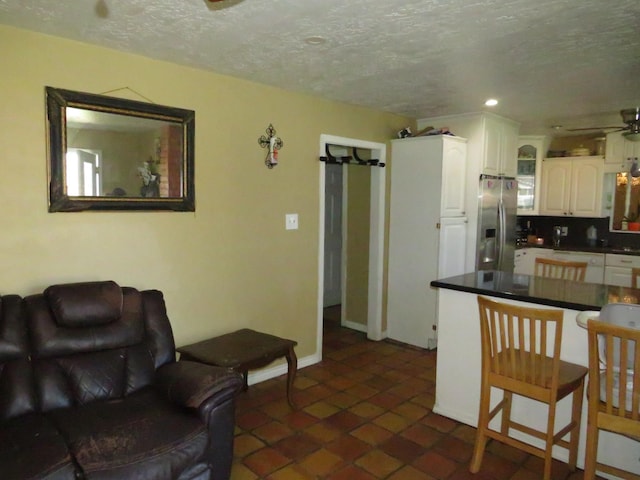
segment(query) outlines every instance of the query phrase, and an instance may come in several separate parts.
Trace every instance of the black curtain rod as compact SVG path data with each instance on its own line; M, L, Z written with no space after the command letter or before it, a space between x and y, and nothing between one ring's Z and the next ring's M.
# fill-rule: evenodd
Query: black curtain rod
M344 156L336 157L332 155L330 151L329 144L326 144L325 147L326 156L320 156L319 160L328 164L350 164L364 166L374 166L385 167L385 163L379 162L379 159L364 160L359 157L356 147L352 147L353 156Z

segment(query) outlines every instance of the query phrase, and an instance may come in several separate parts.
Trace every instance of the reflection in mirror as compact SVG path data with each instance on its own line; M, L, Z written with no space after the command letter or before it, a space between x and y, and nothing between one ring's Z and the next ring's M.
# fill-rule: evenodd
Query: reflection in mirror
M50 154L50 211L71 211L89 209L156 209L191 211L195 210L193 167L194 111L110 97L74 92L47 87Z
M628 172L621 172L616 174L616 181L613 210L612 223L612 230L619 231L640 231L640 178L630 176Z

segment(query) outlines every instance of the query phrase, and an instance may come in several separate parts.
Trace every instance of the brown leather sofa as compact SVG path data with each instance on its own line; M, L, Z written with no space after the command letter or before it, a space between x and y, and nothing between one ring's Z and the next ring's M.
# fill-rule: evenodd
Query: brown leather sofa
M242 385L242 376L224 369L175 359L174 341L162 294L156 290L140 291L111 282L93 282L50 286L43 293L23 298L13 294L0 297L0 477L4 480L113 479L229 480L233 450L235 396Z

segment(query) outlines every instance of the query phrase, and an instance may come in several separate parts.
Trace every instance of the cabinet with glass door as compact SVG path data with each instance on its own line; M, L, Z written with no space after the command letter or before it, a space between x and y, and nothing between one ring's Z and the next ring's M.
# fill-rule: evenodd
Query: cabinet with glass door
M518 183L517 210L517 215L539 215L540 191L542 158L545 154L546 144L546 136L519 136L518 143L517 174L516 179Z

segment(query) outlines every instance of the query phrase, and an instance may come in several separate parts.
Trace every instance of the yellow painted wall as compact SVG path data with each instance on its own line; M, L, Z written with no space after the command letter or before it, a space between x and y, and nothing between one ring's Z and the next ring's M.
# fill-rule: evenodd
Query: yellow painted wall
M370 220L371 167L348 165L348 172L347 236L347 244L346 248L347 262L346 295L347 302L346 309L346 319L351 322L366 326L368 321L369 244ZM359 158L367 159L371 156L363 151Z
M207 72L63 39L0 26L0 50L2 106L0 113L0 185L2 234L0 238L0 293L36 293L52 283L104 279L139 288L156 288L163 291L178 345L245 326L298 340L298 356L313 355L316 341L318 266L319 137L323 133L384 143L412 121L398 116L311 97ZM147 212L47 213L47 191L44 86L99 93L128 86L156 103L196 110L196 213ZM256 141L271 122L284 142L279 166L269 171L263 164L265 152ZM284 230L284 214L294 212L300 213L300 230Z

